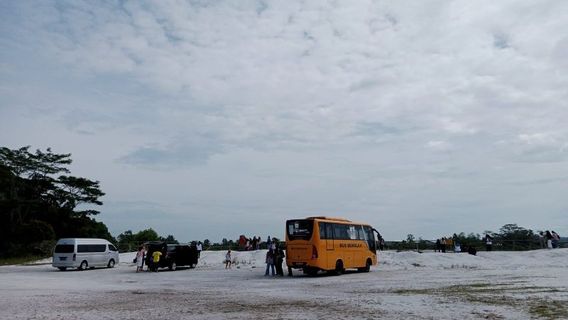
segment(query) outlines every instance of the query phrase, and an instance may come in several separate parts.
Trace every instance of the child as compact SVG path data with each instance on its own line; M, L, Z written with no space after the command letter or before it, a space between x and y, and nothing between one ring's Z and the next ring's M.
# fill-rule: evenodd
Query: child
M231 255L231 251L230 248L226 254L225 261L225 267L226 269L230 269L231 267L232 262Z

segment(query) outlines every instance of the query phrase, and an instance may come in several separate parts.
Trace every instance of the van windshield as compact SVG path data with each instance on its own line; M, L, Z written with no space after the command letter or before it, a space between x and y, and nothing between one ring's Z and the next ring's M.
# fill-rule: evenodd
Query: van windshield
M54 252L57 253L73 253L74 251L74 245L64 244L59 244L61 245L56 245Z
M288 220L287 223L287 235L290 240L309 240L312 236L314 220Z

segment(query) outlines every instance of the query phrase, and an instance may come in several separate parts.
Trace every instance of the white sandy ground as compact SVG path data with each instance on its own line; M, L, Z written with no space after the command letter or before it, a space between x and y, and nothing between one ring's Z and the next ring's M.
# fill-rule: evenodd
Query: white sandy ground
M525 319L568 319L568 249L521 252L480 252L477 256L450 253L380 252L380 264L373 267L370 273L351 272L340 276L327 276L307 277L298 272L292 277L264 277L264 251L250 252L233 252L238 265L226 271L222 263L224 252L203 252L198 268L154 273L136 273L132 262L134 253L122 254L120 263L116 268L61 272L47 264L11 266L0 267L0 319L267 319Z

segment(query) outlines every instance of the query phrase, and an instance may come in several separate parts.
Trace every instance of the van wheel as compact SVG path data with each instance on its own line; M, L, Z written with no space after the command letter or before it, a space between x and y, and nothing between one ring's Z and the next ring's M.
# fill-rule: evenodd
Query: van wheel
M344 271L343 263L342 260L338 260L336 263L335 274L338 275L342 274Z
M65 267L58 267L59 270L64 271L68 269Z
M358 268L358 271L361 272L368 272L370 271L371 261L370 259L367 259L366 264L366 266L361 268Z
M169 267L169 270L174 271L177 269L177 266L175 262L172 262Z
M84 270L88 268L88 264L87 261L83 260L85 261L82 261L78 269L80 270Z
M114 259L110 259L112 260L109 260L107 267L110 268L114 268L115 264L115 263Z

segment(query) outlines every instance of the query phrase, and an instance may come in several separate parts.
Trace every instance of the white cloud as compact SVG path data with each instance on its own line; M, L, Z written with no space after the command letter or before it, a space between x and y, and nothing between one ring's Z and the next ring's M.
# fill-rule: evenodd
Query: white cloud
M257 193L278 203L274 211L279 219L290 212L327 211L350 212L377 223L376 211L384 215L401 212L385 234L422 233L415 219L423 215L455 215L464 212L494 217L490 210L502 210L502 217L529 216L528 207L515 206L520 191L497 187L523 171L528 182L562 176L568 133L568 76L567 69L568 39L560 30L568 29L567 2L511 1L390 2L377 1L343 2L180 1L99 3L85 2L7 2L0 4L0 142L14 147L31 144L37 147L54 146L90 163L83 166L84 175L99 174L115 203L153 197L156 203L175 203L195 192L208 201L225 201L216 213L230 215L229 207L239 208L238 214L263 215L271 205L251 206ZM560 209L560 195L551 188L551 211ZM130 178L137 180L135 191L126 192ZM146 176L159 180L159 186L143 183ZM186 207L166 207L181 215ZM492 209L495 198L505 203ZM188 215L196 215L199 210L190 207ZM493 224L512 222L494 218ZM275 222L269 228L282 230ZM177 186L164 191L164 185Z
M448 142L444 141L430 141L426 143L426 147L438 151L447 151L451 149L451 145Z

